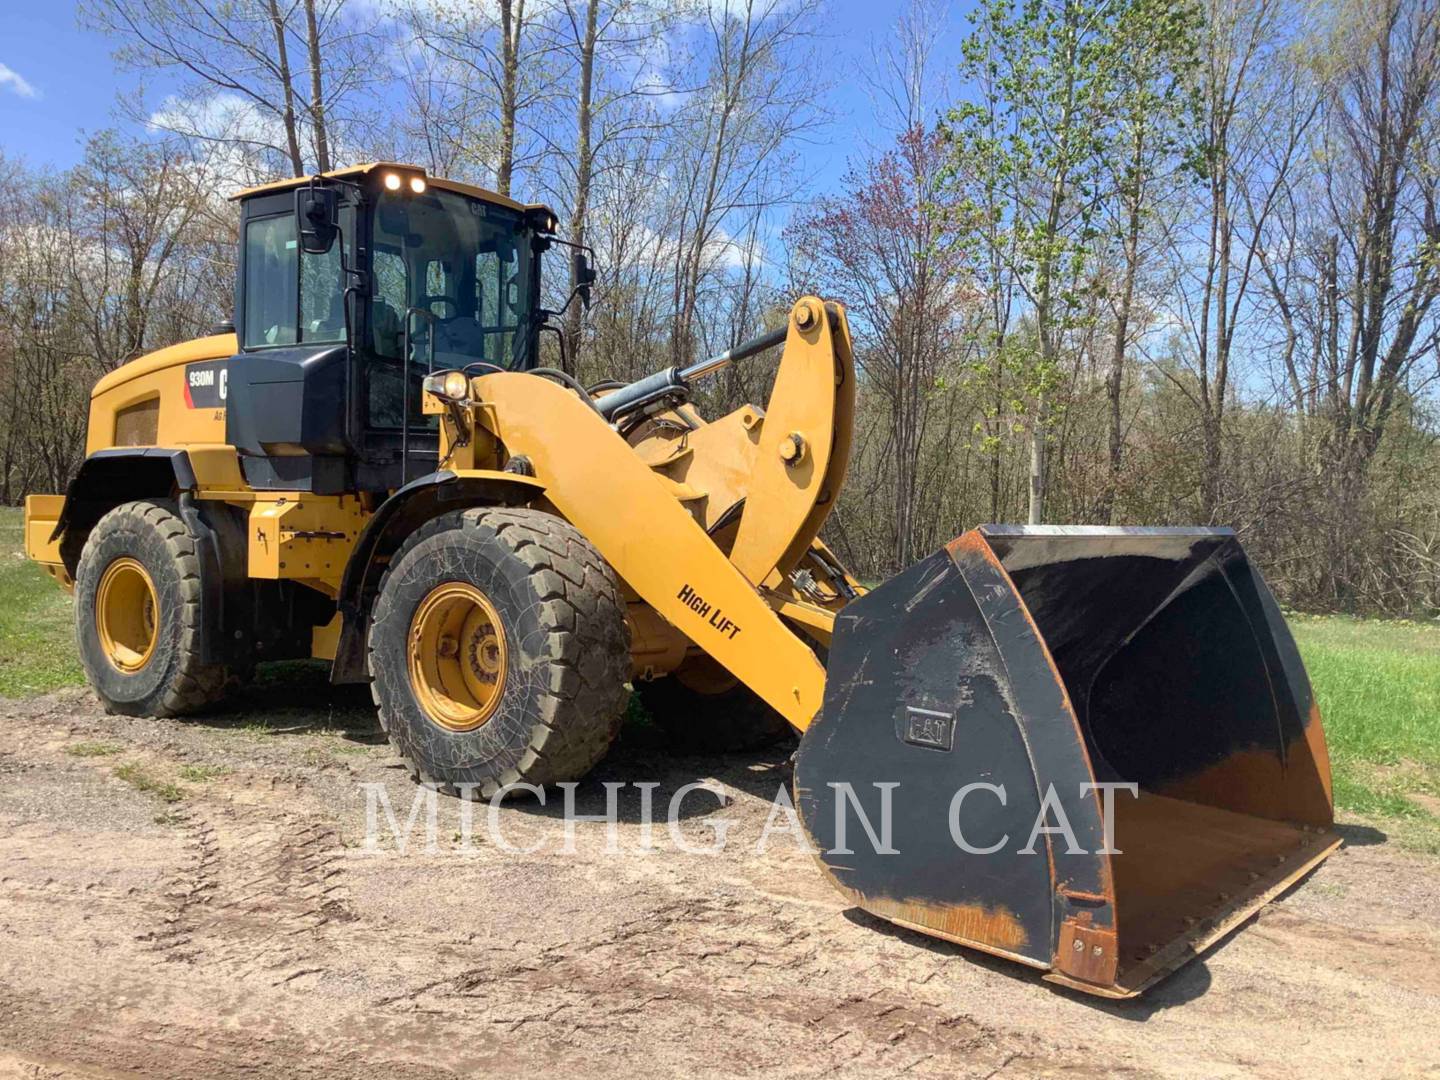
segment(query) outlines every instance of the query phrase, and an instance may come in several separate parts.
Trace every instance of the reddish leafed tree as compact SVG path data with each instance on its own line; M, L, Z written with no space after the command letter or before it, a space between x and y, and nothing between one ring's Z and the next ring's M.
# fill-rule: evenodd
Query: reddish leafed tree
M893 508L892 565L904 566L933 544L935 522L923 512L922 456L929 428L936 418L938 391L946 368L960 353L966 340L960 329L976 300L963 253L955 241L962 209L948 194L941 173L947 163L945 149L937 135L915 126L900 136L892 150L846 172L839 194L823 198L792 224L786 236L805 261L809 288L847 304L863 380L888 406L888 430L872 434L881 436Z

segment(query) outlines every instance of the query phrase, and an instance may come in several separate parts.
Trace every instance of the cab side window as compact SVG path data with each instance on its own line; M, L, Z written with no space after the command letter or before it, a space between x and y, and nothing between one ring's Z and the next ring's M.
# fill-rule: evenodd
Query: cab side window
M294 215L288 213L249 221L245 228L244 347L251 348L318 342L343 342L345 338L345 282L339 241L325 254L302 253L297 243ZM353 209L346 207L341 212L341 226L348 261L354 216Z
M244 347L295 344L297 339L297 304L298 248L293 214L248 221L245 232Z

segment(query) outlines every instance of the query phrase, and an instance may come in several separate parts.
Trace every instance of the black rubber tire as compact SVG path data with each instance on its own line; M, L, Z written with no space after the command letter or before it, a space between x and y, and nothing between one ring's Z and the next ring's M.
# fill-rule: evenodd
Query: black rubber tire
M107 712L136 716L172 717L198 712L222 699L232 679L225 665L202 663L203 633L200 602L204 591L203 565L196 552L196 542L171 500L144 500L123 504L103 516L88 535L77 566L75 593L76 638L81 660L91 686ZM134 673L123 672L109 661L100 643L95 610L96 591L106 567L126 555L140 563L151 578L157 598L156 640L150 661Z
M795 731L783 717L749 689L707 657L698 657L686 662L688 667L708 681L729 685L709 693L686 684L684 671L647 682L636 682L636 690L647 712L664 735L667 746L675 753L711 754L757 750L795 737Z
M400 548L383 577L370 622L369 659L373 695L390 742L411 767L412 777L451 793L489 798L500 788L521 782L541 786L580 779L605 756L621 725L629 697L630 633L615 573L578 531L555 515L529 509L474 508L442 515L424 525ZM488 597L504 625L507 642L506 676L497 712L473 731L452 731L430 720L413 693L407 666L407 639L415 610L435 586L450 581L469 582Z

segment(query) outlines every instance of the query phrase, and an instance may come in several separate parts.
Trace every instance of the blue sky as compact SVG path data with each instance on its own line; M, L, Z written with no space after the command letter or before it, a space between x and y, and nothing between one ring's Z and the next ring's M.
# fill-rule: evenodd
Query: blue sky
M115 41L80 27L73 0L5 0L0 30L0 148L7 157L22 158L34 166L68 167L77 161L85 134L123 123L117 108L117 96L135 90L138 74L118 69L111 55ZM823 19L816 20L817 30L827 36L822 48L833 58L832 75L836 85L827 102L837 119L808 149L812 184L820 191L833 185L843 173L847 156L854 156L870 128L871 98L856 72L869 64L872 46L890 31L899 5L883 0L830 0ZM949 20L946 45L936 53L952 68L965 19L958 9ZM150 73L146 100L160 101L167 87Z
M83 135L115 124L117 94L136 85L133 74L117 71L111 57L113 43L102 35L80 30L72 0L38 3L9 0L0 27L0 64L24 82L6 81L0 71L0 147L7 156L22 157L33 165L69 166L78 159Z

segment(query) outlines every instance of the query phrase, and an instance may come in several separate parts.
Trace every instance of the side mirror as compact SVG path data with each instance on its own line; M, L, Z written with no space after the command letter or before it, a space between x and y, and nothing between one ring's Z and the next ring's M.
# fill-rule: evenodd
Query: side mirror
M573 249L571 253L571 273L575 291L585 308L589 308L591 301L591 289L596 278L596 271L590 266L586 252L580 249Z
M339 203L338 194L334 189L311 186L298 189L296 193L296 227L301 251L308 254L323 255L328 253L332 248L339 230Z

